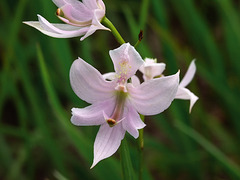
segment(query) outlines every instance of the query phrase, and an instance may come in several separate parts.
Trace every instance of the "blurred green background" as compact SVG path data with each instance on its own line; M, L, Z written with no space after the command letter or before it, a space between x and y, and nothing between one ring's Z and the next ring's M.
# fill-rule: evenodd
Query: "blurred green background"
M240 40L240 0L234 0L194 0L104 0L107 10L106 15L115 25L126 41L134 45L137 40L140 29L144 30L144 38L137 50L143 57L152 57L167 64L165 75L176 73L179 68L183 77L192 59L196 58L197 74L188 88L200 98L193 108L192 113L188 114L189 101L174 100L170 108L160 115L146 118L144 160L144 179L173 180L211 180L240 179ZM81 43L78 38L66 39L57 39L46 36L34 29L22 23L22 21L38 20L36 14L40 14L51 22L60 22L55 15L56 7L51 0L32 1L28 0L0 0L0 7L0 114L0 179L7 180L55 179L108 180L118 180L122 179L119 158L119 153L101 162L91 170L89 168L93 159L93 145L98 127L75 127L70 123L71 107L85 107L87 104L79 99L72 91L69 81L69 69L74 59L81 57L103 73L114 70L108 51L119 46L110 32L104 31L98 31ZM126 134L134 169L138 170L138 153L136 139Z

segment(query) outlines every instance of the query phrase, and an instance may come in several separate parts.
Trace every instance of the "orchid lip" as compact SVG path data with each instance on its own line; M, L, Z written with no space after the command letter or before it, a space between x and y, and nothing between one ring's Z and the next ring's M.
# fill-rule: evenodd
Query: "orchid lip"
M116 125L121 122L121 121L125 119L125 117L122 118L124 107L127 95L126 88L126 87L122 85L118 85L116 93L116 102L115 107L111 116L109 117L107 117L104 113L104 117L109 126L112 127Z

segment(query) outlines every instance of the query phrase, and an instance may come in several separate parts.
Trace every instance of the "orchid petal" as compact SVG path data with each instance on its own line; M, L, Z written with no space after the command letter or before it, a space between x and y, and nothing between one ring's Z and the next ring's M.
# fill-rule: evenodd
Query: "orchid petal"
M35 28L40 31L44 34L52 37L59 38L68 38L80 36L84 35L89 29L89 27L82 27L84 28L69 25L67 24L49 23L46 19L39 15L38 14L39 20L39 22L35 21L22 22L24 23Z
M90 9L95 9L99 8L97 2L97 0L82 0L83 3Z
M62 11L64 15L63 16L64 18L62 20L67 23L68 23L72 22L72 24L77 26L82 25L90 25L93 16L93 12L90 10L85 6L81 3L79 7L80 8L77 8L74 6L70 4L67 4L62 7L61 6L61 11ZM61 20L61 16L57 16L60 18ZM65 19L67 20L64 20ZM70 19L70 22L69 21Z
M196 71L195 58L191 63L185 75L179 85L179 86L184 87L186 87L192 80Z
M143 73L143 77L145 81L148 80L153 79L154 77L162 75L162 73L165 69L166 65L165 63L156 63L157 60L155 59L145 58L144 64L139 68L139 72L140 71Z
M198 97L189 90L186 88L179 86L177 91L175 99L179 99L190 100L190 102L189 113L190 113L193 106L198 99Z
M111 31L109 30L111 29L107 28L100 23L99 18L102 18L105 14L105 12L101 10L98 9L94 11L94 15L92 20L92 24L89 28L85 35L79 40L83 41L86 38L91 35L97 30L106 30Z
M65 5L66 4L71 4L75 3L76 0L52 0L54 4L58 7L61 7Z
M100 161L104 159L109 157L115 153L119 147L121 143L121 141L124 137L125 133L125 131L123 128L121 123L120 123L115 126L111 127L106 123L104 123L100 128L96 137L94 144L94 158L93 163L91 167L92 168Z
M66 4L72 4L77 0L52 0L54 4L58 7L61 7L65 5Z
M71 5L77 9L82 10L82 9L84 5L83 3L77 0L52 0L55 5L60 8L63 7L63 6L68 4Z
M115 79L116 77L116 73L114 72L111 72L103 74L103 78L106 80L110 80L111 81Z
M126 117L126 119L122 121L123 128L136 139L139 135L139 133L138 129L141 129L145 127L146 126L144 122L141 119L139 115L132 105L129 103L127 103L125 108L123 117Z
M143 63L143 61L141 57L137 51L136 52L135 48L128 43L122 44L119 48L112 50L109 52L114 65L115 72L119 75L119 80L121 77L123 81L125 81L135 74L136 72Z
M99 125L104 123L105 121L103 114L103 112L109 115L113 112L115 100L116 99L112 98L111 99L100 102L95 103L92 105L88 106L84 108L72 108L72 114L71 121L74 125L81 126Z
M91 104L98 101L103 101L110 98L114 96L114 89L116 85L116 83L111 81L107 81L103 79L103 77L100 73L100 72L80 58L76 60L75 60L72 65L70 71L70 80L72 88L76 95L81 99Z
M135 85L135 87L140 85L141 84L139 78L135 75L131 77L131 82L134 87Z
M130 96L131 101L139 113L145 115L154 115L162 112L169 107L171 103L175 97L178 87L179 81L179 73L178 71L175 75L167 76L150 80L142 83L142 84L136 87L130 86L129 83L127 88Z

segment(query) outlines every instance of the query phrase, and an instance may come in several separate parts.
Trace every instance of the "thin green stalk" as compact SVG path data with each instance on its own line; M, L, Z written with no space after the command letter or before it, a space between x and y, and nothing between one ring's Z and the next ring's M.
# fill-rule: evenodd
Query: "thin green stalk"
M138 40L136 44L134 46L135 48L139 45L143 38L143 31L141 29L140 32L138 36Z
M115 27L108 18L104 17L101 22L103 23L101 24L103 24L110 29L112 33L116 39L120 44L124 44L125 42L123 38L122 38L120 34Z
M140 129L139 132L139 136L138 140L139 146L139 180L140 180L144 179L142 178L143 170L143 166L144 162L143 157L144 144L143 133L144 132L143 129ZM142 115L140 115L141 118L144 123L144 116Z

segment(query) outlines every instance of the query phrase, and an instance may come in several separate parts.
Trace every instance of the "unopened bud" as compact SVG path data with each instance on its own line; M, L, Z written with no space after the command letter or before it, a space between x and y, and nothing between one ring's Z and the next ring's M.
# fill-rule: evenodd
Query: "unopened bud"
M143 35L143 30L140 30L140 32L138 36L138 40L141 41L142 40L144 36Z

